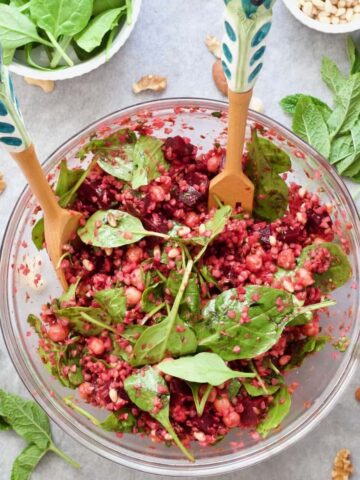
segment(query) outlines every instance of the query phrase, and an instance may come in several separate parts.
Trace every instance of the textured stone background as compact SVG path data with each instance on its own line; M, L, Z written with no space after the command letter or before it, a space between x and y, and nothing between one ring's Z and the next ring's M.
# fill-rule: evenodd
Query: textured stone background
M213 58L207 51L203 43L206 34L222 35L221 15L223 2L219 0L143 0L143 8L134 32L125 46L108 64L85 76L57 83L55 91L51 94L44 94L40 89L28 86L20 77L15 77L15 85L25 118L40 156L43 160L61 143L95 119L115 110L138 102L159 97L150 93L135 96L131 90L131 84L143 75L151 73L163 74L168 77L168 89L160 96L201 96L211 98L221 98L212 81L210 74ZM279 0L275 8L274 25L269 40L268 53L264 68L255 89L255 95L263 100L268 115L288 125L290 120L284 116L278 104L283 95L298 92L308 92L327 100L328 93L320 79L319 72L321 58L325 53L346 69L345 37L321 34L308 29L296 21ZM355 465L360 473L360 406L354 399L355 388L360 385L360 371L329 416L305 438L281 454L250 469L220 478L243 480L248 479L286 480L327 480L331 478L331 464L337 450L346 446L353 452ZM154 479L158 477L122 468L94 454L76 443L66 434L53 425L53 431L56 442L84 467L78 473L51 453L43 460L33 476L33 480L113 480L118 479L127 480ZM4 172L9 187L0 197L0 233L1 237L13 206L25 182L17 168L4 153L0 151L0 170ZM12 461L23 447L23 442L13 433L0 433L0 480L9 480ZM12 365L3 342L0 337L0 387L25 395L28 395ZM360 478L359 472L353 478Z

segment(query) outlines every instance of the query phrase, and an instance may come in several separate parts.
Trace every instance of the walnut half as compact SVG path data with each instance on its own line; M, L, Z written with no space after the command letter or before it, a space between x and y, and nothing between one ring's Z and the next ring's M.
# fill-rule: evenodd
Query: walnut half
M348 480L352 474L354 470L352 464L350 460L350 451L346 449L342 449L338 451L338 452L335 458L332 471L332 480Z
M133 92L136 94L141 92L145 90L162 91L167 87L167 81L166 77L155 75L148 75L142 77L139 81L133 84Z

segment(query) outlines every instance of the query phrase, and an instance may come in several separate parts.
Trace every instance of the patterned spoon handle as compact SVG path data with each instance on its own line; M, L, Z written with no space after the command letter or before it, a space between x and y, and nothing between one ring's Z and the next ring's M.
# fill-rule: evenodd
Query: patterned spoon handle
M7 69L2 60L2 53L0 47L0 145L4 146L10 153L18 153L27 149L31 144L30 138L26 130L17 99L15 94L11 77Z
M266 50L265 41L268 34L271 28L272 20L272 7L276 0L225 0L225 32L222 45L222 64L228 83L229 89L236 93L246 92L252 89L256 81L257 77L263 66L263 56Z

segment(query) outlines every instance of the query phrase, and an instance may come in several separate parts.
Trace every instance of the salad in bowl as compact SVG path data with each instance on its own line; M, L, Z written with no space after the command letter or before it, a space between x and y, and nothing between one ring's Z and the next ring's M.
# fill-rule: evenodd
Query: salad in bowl
M84 416L98 428L120 437L126 434L149 437L155 444L176 445L189 461L196 461L191 449L195 443L206 450L216 445L234 429L258 442L280 427L291 408L292 395L298 387L298 382L288 379L291 371L300 367L304 360L334 341L330 333L321 331L320 314L330 315L335 302L331 295L352 277L349 242L333 213L332 205L321 201L319 193L289 179L292 168L290 155L271 140L271 134L255 121L243 160L244 170L255 185L255 205L252 214L244 212L240 205L234 209L219 202L217 209L207 210L208 183L220 170L226 153L220 133L208 150L196 145L185 135L173 135L170 126L164 129L165 135L157 135L156 127L164 127L164 120L145 116L139 122L120 121L116 130L103 126L76 151L82 167L70 168L65 159L61 162L55 189L60 204L82 213L81 227L64 250L61 263L69 289L29 315L28 322L38 336L38 354L47 370L65 387L75 391L63 399L66 405ZM41 219L34 226L33 239L39 249L43 248L43 224ZM346 340L344 336L337 348L346 349ZM213 112L213 117L223 117L223 112Z

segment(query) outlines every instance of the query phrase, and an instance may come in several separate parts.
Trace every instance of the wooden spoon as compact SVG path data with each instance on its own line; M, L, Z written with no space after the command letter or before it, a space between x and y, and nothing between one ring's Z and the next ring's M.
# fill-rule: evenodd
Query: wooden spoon
M18 164L26 178L33 193L40 205L44 213L45 241L48 254L63 288L67 290L67 283L63 272L60 267L60 260L63 253L63 245L69 241L77 228L82 215L78 212L63 209L58 204L57 198L51 188L42 169L34 148L25 128L14 92L11 79L5 66L2 64L0 51L0 142L8 151Z
M228 120L228 133L227 154L223 170L210 182L208 204L209 208L216 207L218 200L233 207L240 203L246 212L252 212L254 197L254 185L242 170L242 161L248 111L254 84L263 65L262 60L265 50L265 40L271 28L272 6L275 0L231 0L226 2L224 23L225 27L225 33L222 46L222 65L228 84L229 111Z

